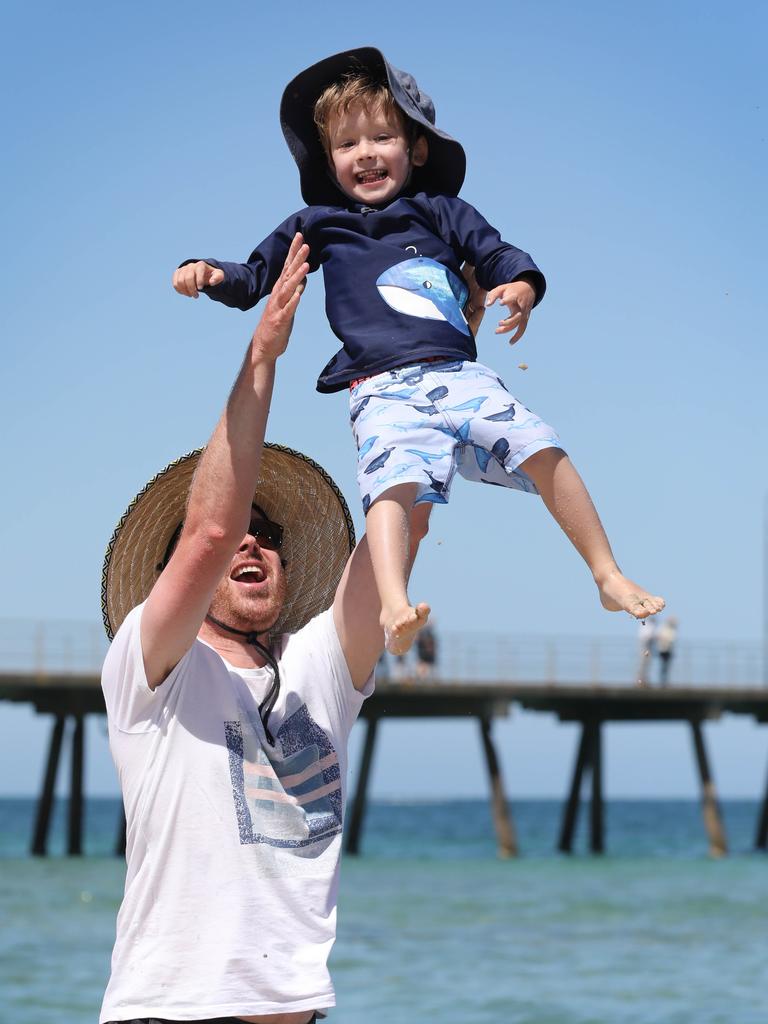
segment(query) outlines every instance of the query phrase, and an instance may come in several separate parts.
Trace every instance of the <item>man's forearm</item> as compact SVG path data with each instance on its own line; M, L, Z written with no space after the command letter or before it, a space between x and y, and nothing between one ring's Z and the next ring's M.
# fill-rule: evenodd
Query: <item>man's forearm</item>
M191 489L186 520L186 532L204 535L210 544L235 546L245 533L259 470L262 449L274 382L276 361L286 349L308 266L306 259L309 250L298 233L293 239L281 274L255 331L223 414L200 461Z
M197 468L191 489L185 526L189 532L204 529L212 539L234 548L246 531L260 466L262 449L274 383L276 358L265 354L255 334L225 408Z
M251 342L224 411L199 462L190 492L184 527L174 554L150 593L142 618L142 644L147 680L152 687L160 684L194 642L220 580L248 529L248 518L259 472L264 436L275 376L275 363L287 346L308 266L305 259L309 249L298 234L294 239L280 279L269 298Z

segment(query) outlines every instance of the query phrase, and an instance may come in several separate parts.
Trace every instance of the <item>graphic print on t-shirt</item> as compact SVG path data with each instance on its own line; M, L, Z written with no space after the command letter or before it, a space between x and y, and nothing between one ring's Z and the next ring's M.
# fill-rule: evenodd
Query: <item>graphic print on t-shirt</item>
M293 848L304 847L339 834L342 828L341 780L338 757L328 737L309 714L306 704L302 705L284 721L277 734L274 752L270 758L254 727L239 721L224 722L233 794L241 844L267 844L274 847Z
M376 282L378 292L388 305L399 312L422 319L446 321L463 334L470 335L470 330L462 311L468 297L468 286L446 267L434 260L421 257L398 263L381 274Z

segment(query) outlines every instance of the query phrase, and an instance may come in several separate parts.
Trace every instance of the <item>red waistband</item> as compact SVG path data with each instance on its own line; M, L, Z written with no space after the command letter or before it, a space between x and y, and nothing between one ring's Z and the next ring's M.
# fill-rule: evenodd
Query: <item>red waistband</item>
M408 366L424 363L447 361L450 357L437 355L439 356L435 356L425 357L421 359L412 360L394 367L391 367L386 370L380 371L380 373L393 371ZM350 381L349 386L350 390L359 384L364 382L380 374L376 373L361 377Z

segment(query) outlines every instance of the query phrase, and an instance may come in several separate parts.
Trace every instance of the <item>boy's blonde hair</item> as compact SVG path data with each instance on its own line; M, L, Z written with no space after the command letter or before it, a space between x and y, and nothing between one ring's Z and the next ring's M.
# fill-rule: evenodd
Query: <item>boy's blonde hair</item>
M343 116L354 106L359 105L370 114L382 110L387 117L395 116L404 127L410 150L422 132L417 124L400 110L387 84L374 81L365 72L349 75L327 87L318 98L314 107L314 121L326 154L330 157L330 140L329 129L332 119Z

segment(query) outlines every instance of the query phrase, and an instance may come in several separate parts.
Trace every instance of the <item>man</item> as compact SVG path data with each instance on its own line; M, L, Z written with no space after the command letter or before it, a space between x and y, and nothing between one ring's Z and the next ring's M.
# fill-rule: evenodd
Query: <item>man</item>
M653 653L655 649L656 631L656 626L653 620L641 620L638 632L638 661L636 682L638 686L644 687L648 685Z
M671 663L675 650L678 628L678 621L675 615L668 615L657 628L655 633L656 651L658 655L660 664L660 685L665 688L669 683L669 676Z
M103 587L106 624L110 635L119 626L105 663L103 677L111 746L120 778L127 819L127 872L109 983L99 1021L250 1021L265 1024L308 1024L335 1002L326 963L334 938L348 735L364 699L373 689L372 672L383 646L376 589L365 539L348 558L354 540L348 510L332 481L310 459L263 442L277 360L286 347L308 267L308 248L298 234L252 339L226 408L205 450L171 464L140 493L122 519L107 553Z
M417 677L421 679L431 679L435 675L437 656L437 638L434 628L435 624L433 620L423 628L418 635L416 642L416 653L417 657L416 672Z

